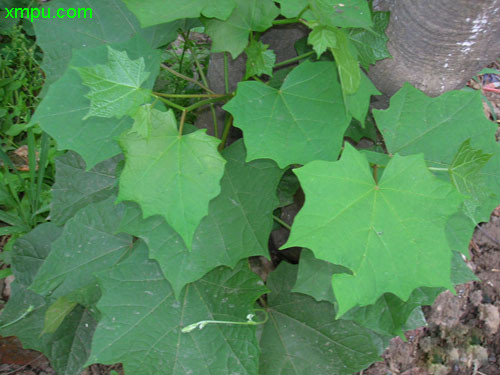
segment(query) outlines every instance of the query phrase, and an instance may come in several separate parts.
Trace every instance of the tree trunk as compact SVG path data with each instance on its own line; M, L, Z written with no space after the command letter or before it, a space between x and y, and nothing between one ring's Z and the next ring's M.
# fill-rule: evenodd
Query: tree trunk
M446 91L461 88L473 76L500 55L500 0L374 0L374 9L391 11L390 23L386 32L389 38L388 47L393 58L380 61L370 69L369 76L380 91L389 96L395 93L406 81L432 96L436 96Z

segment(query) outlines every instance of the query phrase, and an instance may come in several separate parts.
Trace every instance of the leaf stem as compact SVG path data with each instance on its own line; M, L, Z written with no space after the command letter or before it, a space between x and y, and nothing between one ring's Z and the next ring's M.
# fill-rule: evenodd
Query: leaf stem
M216 98L225 96L225 94L166 94L157 92L153 92L154 95L156 95L167 98Z
M208 104L218 102L228 98L232 97L232 94L227 94L229 95L218 96L218 97L206 99L198 102L186 108L185 108L188 112Z
M16 323L25 317L34 310L34 306L33 305L29 305L29 306L23 314L22 314L17 318L12 321L0 326L0 329L3 329L7 327Z
M289 18L285 19L275 20L271 23L274 25L279 25L297 23L301 22L301 21L299 17L295 17L293 18Z
M305 53L290 59L284 61L279 63L275 64L273 69L279 68L279 67L287 65L294 62L305 58L314 54L316 52L312 51L308 51L310 52Z
M225 93L228 94L229 92L229 82L228 63L228 59L227 52L224 52L224 75Z
M231 115L227 114L225 115L227 115L223 132L221 139L221 142L218 148L220 152L221 151L225 148L225 146L226 142L229 135L229 132L233 122L233 118Z
M182 112L180 123L179 126L179 137L181 137L183 133L183 129L186 117L187 109Z
M204 90L212 94L216 94L215 92L201 83L194 79L177 72L166 65L161 63L161 67L169 72L174 75L180 78L190 82L200 87Z
M449 168L442 168L432 167L428 167L429 170L434 171L449 171Z
M291 231L291 226L275 215L273 215L273 219L282 226L290 231Z
M268 312L262 309L257 309L254 311L260 311L264 312L265 316L264 321L254 321L255 314L248 314L246 317L247 321L243 322L230 321L214 320L204 320L194 323L182 328L181 333L187 333L191 332L197 328L202 329L209 324L218 324L241 325L256 325L265 324L268 320Z
M376 185L378 185L378 178L377 174L378 170L378 165L376 164L374 165L373 166L373 177Z
M165 98L159 96L155 94L153 94L153 96L168 105L181 111L187 110L186 109L186 108L179 105Z

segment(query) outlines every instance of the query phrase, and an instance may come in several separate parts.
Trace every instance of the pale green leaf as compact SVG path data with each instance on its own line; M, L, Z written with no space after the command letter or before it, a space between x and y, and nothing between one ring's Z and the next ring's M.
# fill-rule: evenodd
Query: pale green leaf
M84 86L78 73L75 69L67 69L63 76L55 83L51 85L46 95L37 108L31 122L40 124L41 128L56 140L59 149L67 149L74 150L82 156L86 163L87 169L91 169L95 164L121 153L116 139L119 135L132 126L132 120L126 116L121 119L93 117L83 121L83 117L90 111L90 100L84 96L88 93L88 87ZM136 38L120 45L112 45L114 49L126 51L129 57L133 60L143 57L145 62L145 71L152 72L142 88L151 89L159 71L160 59L160 51L154 51L143 39ZM76 67L88 66L94 64L105 64L107 60L107 47L101 46L99 47L73 51L71 66Z
M379 360L379 355L383 348L379 347L378 338L369 330L350 321L334 319L335 311L333 305L327 302L316 303L311 297L290 292L295 281L296 267L283 261L276 271L272 272L268 279L267 286L272 290L267 299L269 319L264 328L260 341L262 353L260 359L260 375L292 375L315 374L350 375L367 367L373 362Z
M339 305L339 316L356 305L363 306L371 304L384 293L392 293L406 301L414 289L425 286L450 288L451 251L445 236L445 226L449 217L457 211L462 199L451 184L439 180L429 172L421 155L404 157L396 155L390 161L378 183L374 181L367 159L346 142L341 160L337 162L315 161L295 171L306 196L306 203L295 219L289 240L284 247L300 246L310 248L317 258L347 267L354 275L341 274L333 278L333 289ZM420 262L419 259L432 259L432 262Z
M382 95L373 84L369 78L360 70L361 77L360 84L358 90L353 94L346 94L345 98L347 107L352 116L360 122L364 129L365 124L365 120L367 115L370 104L371 96Z
M102 45L126 42L136 35L140 35L146 44L154 48L162 46L176 39L178 29L183 26L183 20L144 29L140 28L138 20L125 6L121 0L53 0L40 6L47 15L50 11L51 18L40 17L32 21L36 32L37 43L43 51L43 59L42 68L46 76L43 92L64 73L71 59L73 49L88 49ZM66 17L61 18L55 17L59 9L67 10L74 7L81 17L72 18ZM60 14L67 14L63 10Z
M393 154L398 153L405 155L417 153L423 153L428 166L443 170L435 173L442 178L449 178L447 171L464 141L470 138L470 147L476 150L480 150L484 153L493 155L475 176L482 184L474 186L474 216L470 222L468 233L480 222L488 221L492 210L500 203L500 145L495 140L496 125L485 118L480 92L450 91L438 97L432 98L408 84L405 85L392 97L389 108L383 111L379 110L373 111L375 119L384 139L388 151ZM459 224L464 220L454 220L461 228L450 227L450 231L457 233L463 230L464 226ZM470 238L463 240L459 250L467 254L467 247ZM470 216L471 210L464 206L466 213Z
M91 100L91 105L88 113L83 118L85 121L89 116L106 117L113 117L120 118L125 115L134 113L138 107L148 101L152 94L151 90L140 88L151 73L145 71L145 65L144 58L140 58L135 60L131 60L126 51L118 51L107 45L108 51L108 60L106 65L94 65L87 67L79 67L75 68L82 79L83 84L89 87L91 91L85 96Z
M144 240L148 245L150 258L157 260L165 276L178 297L185 284L197 280L212 269L223 264L233 268L239 260L252 256L268 256L268 240L273 225L272 212L279 205L276 195L277 185L283 172L271 160L258 160L245 164L245 149L241 140L224 149L223 154L227 161L224 174L221 180L221 193L210 202L207 216L203 218L195 233L191 251L187 249L180 236L159 215L143 220L140 209L135 205L127 207L120 229Z
M320 25L313 28L308 37L308 44L312 45L314 50L316 53L318 58L329 48L335 48L337 45L337 34L335 30L327 26Z
M78 211L89 204L101 201L116 193L116 189L117 179L115 175L117 164L122 158L119 156L103 161L90 170L86 170L86 165L82 158L77 154L73 152L68 152L56 158L55 162L56 170L55 182L52 188L52 196L50 216L51 221L61 226Z
M308 6L308 0L276 0L276 2L280 4L280 12L284 17L289 18L293 18L298 16L303 9L307 6Z
M352 28L353 27L370 29L373 25L370 11L367 0L309 0L310 7L317 21L321 24L332 27Z
M243 130L245 144L247 148L247 161L262 158L269 158L275 160L281 168L291 164L304 164L313 160L336 160L342 143L344 133L350 121L350 117L346 114L340 86L338 82L335 63L327 62L312 62L306 61L291 71L279 90L267 86L259 82L242 82L238 84L237 95L223 108L234 116L234 125Z
M147 259L147 249L140 241L135 247L131 257L112 269L98 275L99 283L103 291L103 295L97 306L102 315L92 343L92 352L87 364L96 363L112 364L122 362L126 374L158 375L183 375L187 374L208 375L230 375L236 372L242 375L257 374L259 350L254 326L209 324L201 330L197 329L189 333L180 332L182 328L203 320L218 320L244 322L248 314L253 312L253 304L266 290L261 280L251 272L246 261L242 261L232 270L225 268L217 268L198 281L187 286L177 301L169 284L164 278L156 262Z
M125 155L125 166L120 178L119 191L119 201L136 201L141 207L145 218L155 215L161 215L174 230L179 233L188 248L192 247L193 236L202 218L208 214L208 202L220 193L220 180L224 172L225 161L217 150L219 140L206 134L206 130L200 130L180 137L174 114L171 110L152 117L153 123L148 124L149 134L146 139L133 132L124 133L119 139Z
M123 206L114 204L115 197L113 196L101 202L92 204L81 210L68 220L60 237L52 243L51 251L34 279L30 289L40 294L56 297L65 296L89 285L96 282L93 273L107 268L115 264L130 250L132 239L129 235L116 233L123 213Z
M376 61L391 57L391 56L387 48L388 37L385 35L385 31L389 23L390 13L388 12L374 12L373 17L374 27L373 25L373 30L369 31L365 29L358 28L349 30L348 36L357 51L360 63L363 68L368 71L371 64L375 64Z
M223 20L227 19L235 7L235 0L229 0L150 0L147 2L140 0L123 0L127 7L134 13L141 23L142 26L149 26L161 23L166 23L185 18L196 18L203 16L210 18L217 18Z
M212 38L212 52L222 52L226 51L230 53L234 59L243 52L247 45L249 36L251 31L263 32L272 26L272 22L279 14L279 10L272 0L235 0L236 6L229 18L225 20L213 19L209 19L205 20L205 32Z
M338 68L340 78L342 85L342 89L346 95L353 94L359 89L361 81L361 72L358 61L352 53L349 46L350 42L347 37L346 33L340 29L335 29L336 35L336 46L330 48L333 54ZM365 82L366 87L370 85Z
M140 107L132 117L134 121L132 128L129 133L137 133L140 137L145 138L149 137L149 129L152 124L158 122L165 121L169 117L165 118L166 113L158 110L154 110L152 104L146 104Z
M248 46L245 50L247 56L246 67L245 80L255 75L259 76L263 74L271 76L273 75L273 68L275 63L276 57L275 53L271 50L268 50L269 45L264 44L260 41L252 40Z

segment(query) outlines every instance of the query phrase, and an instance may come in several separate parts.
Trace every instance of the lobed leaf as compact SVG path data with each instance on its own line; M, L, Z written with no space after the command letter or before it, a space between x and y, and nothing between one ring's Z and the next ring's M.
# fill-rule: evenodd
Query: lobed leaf
M156 115L149 118L153 121L148 124L148 137L142 137L135 131L123 134L119 139L125 155L125 166L120 177L118 201L135 201L140 205L145 218L155 215L161 215L167 222L183 239L188 249L192 247L193 236L202 218L207 215L210 200L220 193L220 180L224 172L225 161L217 151L219 140L206 134L206 130L200 130L180 137L173 111L163 112L153 109Z

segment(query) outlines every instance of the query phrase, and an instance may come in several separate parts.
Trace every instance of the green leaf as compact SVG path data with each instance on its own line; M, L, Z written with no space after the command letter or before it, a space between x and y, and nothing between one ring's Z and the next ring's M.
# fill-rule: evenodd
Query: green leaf
M348 128L345 133L345 137L349 138L356 142L360 142L361 138L366 138L376 142L377 138L377 131L375 125L373 121L368 121L363 128L362 124L358 120L353 120ZM387 154L380 154L382 158L390 159ZM371 153L379 155L379 153L376 153L371 151L361 150L362 153L371 152ZM368 156L367 157L368 161L372 162Z
M137 17L143 26L149 26L185 18L197 18L202 15L209 18L217 18L223 20L227 19L235 7L235 0L171 0L167 1L161 0L151 0L147 2L140 0L122 0L125 4Z
M336 300L334 296L331 282L333 274L340 273L350 273L349 269L315 258L313 252L308 249L302 249L300 259L297 277L292 292L305 294L311 296L318 302L327 301L335 305L336 304Z
M486 194L484 190L484 182L482 177L479 172L486 165L493 155L484 153L480 150L473 149L470 144L470 138L462 143L449 168L449 172L451 180L459 192L470 197L464 203L467 216L475 220L477 210L481 202L488 198L482 196Z
M0 326L7 325L0 330L1 336L17 336L21 341L25 349L32 349L40 351L50 358L51 364L58 374L71 375L81 373L83 364L89 355L91 338L97 323L89 310L78 307L69 314L56 331L52 334L42 334L44 326L44 318L50 302L39 295L27 289L31 283L50 251L52 243L59 237L62 230L52 223L45 223L38 226L30 232L16 240L13 248L12 265L16 279L12 285L10 298L0 317Z
M108 59L107 64L101 65L94 65L87 67L79 67L75 68L79 73L84 85L90 87L90 92L85 96L91 100L91 105L88 114L82 119L85 120L91 116L104 117L113 117L120 118L125 115L134 113L139 106L147 102L150 98L152 94L151 90L140 88L151 73L145 71L145 63L142 57L136 60L131 60L126 51L121 52L107 46L108 52Z
M60 297L51 305L49 307L45 312L44 327L42 334L50 333L54 333L64 320L73 310L77 306L77 302L71 300L66 297Z
M44 295L49 294L54 297L64 296L95 282L93 273L107 268L118 262L131 249L132 241L131 236L124 234L116 234L118 226L122 217L123 205L115 205L113 196L104 201L92 204L82 209L72 218L68 220L61 235L52 245L52 249L36 276L30 288L37 293Z
M140 28L138 20L125 6L121 0L55 0L42 4L46 15L50 10L51 17L47 18L40 17L33 21L36 33L37 43L44 52L42 67L46 76L44 91L54 82L63 75L71 59L73 49L80 49L84 51L91 48L107 44L113 44L126 42L136 35L141 35L146 45L155 48L166 44L176 39L177 35L177 29L181 27L183 22L179 21L144 29ZM55 16L60 8L64 9L75 8L80 12L81 17L75 18L64 17L60 18ZM87 9L87 18L84 17L83 9Z
M83 370L83 366L89 356L92 337L97 323L89 310L79 306L74 309L64 320L57 330L53 333L43 333L44 317L48 307L44 298L30 291L16 281L12 285L11 296L0 317L0 325L7 324L15 320L27 312L30 305L34 309L19 321L0 330L1 336L16 336L21 340L24 349L32 349L42 352L49 358L51 365L59 375L69 375L80 374Z
M500 146L495 140L496 125L488 120L484 115L480 92L451 91L435 98L429 97L409 84L405 84L391 99L390 106L386 111L377 110L373 111L378 126L384 138L388 151L393 154L398 153L404 155L422 152L429 166L444 169L444 173L437 174L443 178L449 177L447 171L464 141L470 138L470 148L494 155L490 159L475 176L479 180L484 181L484 187L475 186L478 196L475 197L478 205L474 219L470 224L474 226L479 222L489 220L490 212L500 203ZM464 243L462 251L466 251L468 245Z
M372 95L382 95L373 84L369 78L360 70L361 77L360 84L358 90L353 94L346 94L345 98L347 107L352 116L360 122L364 129L366 116L367 116L371 98Z
M358 28L349 30L348 36L358 53L358 58L362 67L367 71L368 71L371 64L375 64L376 61L391 57L390 53L387 48L388 37L385 35L385 31L389 23L390 16L390 12L374 12L373 17L374 24L373 29L369 31L364 29Z
M151 119L155 122L148 124L149 136L145 139L134 132L124 133L119 140L125 154L125 166L120 178L119 201L129 200L137 202L141 207L145 218L155 215L161 215L174 230L179 233L190 250L194 233L202 218L208 214L208 202L220 193L220 180L224 172L225 161L217 151L219 140L206 134L206 130L200 130L180 137L172 110L162 113L154 109L159 114Z
M268 50L269 45L264 44L260 41L252 40L245 50L247 56L246 67L245 80L255 75L259 76L263 74L271 76L273 75L273 68L275 63L276 57L275 53L271 50Z
M132 128L129 132L131 133L135 133L142 138L146 138L149 137L149 132L151 124L163 121L165 120L165 115L164 111L154 110L153 105L149 104L144 105L140 106L136 113L132 117L134 121Z
M61 235L62 229L51 223L43 223L35 228L27 234L17 239L14 244L11 259L12 263L11 267L15 276L17 282L27 287L33 282L35 276L50 252L52 243Z
M331 50L334 56L339 72L340 79L342 84L342 89L346 96L354 94L359 89L361 81L361 71L357 60L350 51L350 43L345 32L340 29L335 29L337 42L335 47L331 47ZM365 88L369 88L369 84L365 82ZM351 99L351 102L355 102L355 99ZM348 100L347 104L351 104Z
M312 45L314 50L316 53L318 58L329 48L335 48L337 45L337 35L336 31L332 28L327 26L320 25L313 28L308 37L308 44Z
M279 205L276 195L277 186L283 172L271 160L258 160L245 164L245 150L241 140L224 149L223 154L227 161L224 175L221 180L221 193L210 202L207 216L203 218L195 233L191 251L187 249L179 235L159 215L144 220L140 211L136 206L128 206L120 229L144 240L148 246L150 258L157 260L165 276L178 297L185 284L197 280L214 268L223 264L233 268L240 259L258 255L268 257L268 241L273 222L272 215L274 209Z
M202 320L245 321L246 316L253 311L253 304L266 290L261 280L251 272L246 261L242 261L232 270L225 268L217 268L198 281L187 286L177 301L173 291L156 263L147 259L147 250L142 242L134 247L133 256L114 268L98 275L103 295L97 306L102 315L92 343L92 352L87 364L96 363L112 364L122 362L126 374L201 374L256 374L259 352L254 326L211 324L202 329L186 333L181 332L182 328Z
M290 72L279 91L259 82L239 82L236 96L223 108L234 116L234 124L244 131L244 141L248 151L247 160L253 160L261 158L270 158L276 161L281 168L291 164L304 164L313 160L336 160L342 143L344 133L350 121L346 113L341 90L337 77L335 64L328 62L313 62L306 61Z
M296 269L298 267L282 262L276 271L272 272L268 279L267 286L272 290L267 299L269 319L265 325L260 342L262 352L260 360L260 375L274 375L325 374L350 375L367 367L373 362L379 360L379 353L384 349L378 347L377 340L372 332L350 321L340 320L334 320L335 310L332 304L325 302L317 303L311 297L289 292L295 281Z
M276 0L276 2L280 4L280 12L284 17L289 18L293 18L298 16L303 9L307 6L308 6L308 0Z
M370 9L366 0L309 0L310 7L317 21L326 26L348 28L356 27L369 29L373 26Z
M439 180L429 172L421 155L403 157L396 155L391 159L378 183L373 178L366 158L346 142L341 160L337 162L315 161L295 171L306 196L306 202L294 221L290 237L284 248L296 246L311 248L317 258L347 267L354 275L341 274L333 279L333 289L339 305L339 316L356 305L362 306L372 304L384 293L392 293L406 301L414 289L425 286L450 288L451 251L445 237L445 226L448 219L457 210L462 198L450 184ZM419 259L432 259L432 262L420 262Z
M59 149L67 149L74 150L82 156L86 163L88 170L100 162L121 153L116 139L119 135L132 126L132 120L127 117L118 120L114 118L100 118L96 117L85 120L82 119L90 111L90 100L84 96L88 93L88 88L84 86L77 71L73 69L67 69L63 76L55 83L51 85L45 97L39 105L31 121L32 124L39 123L42 129L54 138L57 142ZM114 49L127 51L128 56L132 59L137 59L143 56L145 63L145 70L151 73L143 88L148 89L152 88L159 70L160 60L160 51L154 51L142 39L136 38L126 43L112 46ZM75 67L88 66L94 64L104 64L107 60L107 48L102 46L96 48L74 51L71 66Z
M279 14L279 10L274 4L273 0L235 0L236 6L230 16L227 20L211 19L205 20L205 32L212 38L212 52L222 52L226 51L231 53L233 59L240 55L247 46L249 36L252 31L263 32L272 26L272 22Z
M117 164L122 158L119 156L103 161L90 170L86 170L86 165L82 158L77 154L73 152L68 152L56 158L55 162L56 170L55 182L52 188L52 196L50 216L52 222L57 224L62 225L78 211L89 204L96 203L105 199L116 193L115 186L117 182L115 171Z

